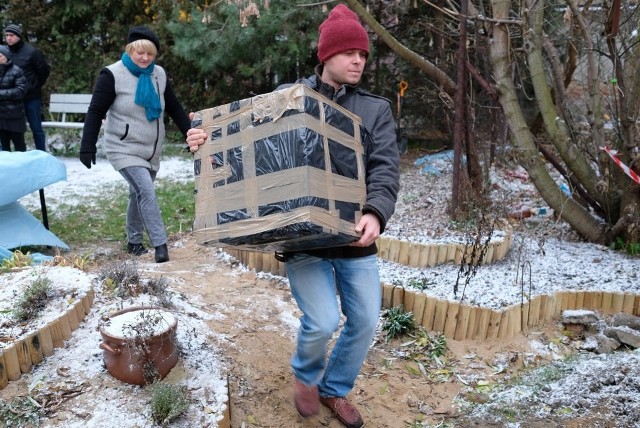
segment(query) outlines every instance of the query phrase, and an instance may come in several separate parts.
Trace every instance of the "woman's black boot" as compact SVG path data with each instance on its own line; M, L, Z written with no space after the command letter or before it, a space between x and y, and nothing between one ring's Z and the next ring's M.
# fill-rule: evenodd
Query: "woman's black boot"
M136 244L132 243L128 243L127 246L127 253L132 254L136 256L139 256L148 252L146 248L144 247L142 243L138 243Z
M162 245L155 247L155 262L157 263L161 263L169 261L168 249L166 244L162 244Z

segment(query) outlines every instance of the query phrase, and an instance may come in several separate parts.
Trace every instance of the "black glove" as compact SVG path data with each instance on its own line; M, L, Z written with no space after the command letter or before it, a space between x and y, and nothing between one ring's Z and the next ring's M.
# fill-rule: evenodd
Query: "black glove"
M81 152L80 155L80 161L89 169L91 169L91 166L92 162L95 166L96 162L96 153L86 152Z

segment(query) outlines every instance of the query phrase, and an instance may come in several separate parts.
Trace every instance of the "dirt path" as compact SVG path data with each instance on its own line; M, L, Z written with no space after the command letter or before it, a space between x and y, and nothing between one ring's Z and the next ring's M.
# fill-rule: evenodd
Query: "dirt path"
M156 273L173 279L175 288L193 304L213 314L216 320L210 322L211 329L216 332L218 356L228 369L232 427L341 427L328 410L323 408L318 416L304 420L298 415L293 406L289 361L294 346L298 312L289 292L287 282L277 277L268 277L238 268L216 256L216 249L198 246L190 236L180 240L179 247L171 249L171 262L154 266ZM509 367L498 376L505 376L522 366L522 354L529 351L526 338L520 338L507 343L483 342L448 342L449 350L443 372L421 374L416 363L396 356L402 349L400 340L386 344L380 339L372 349L350 397L357 405L370 427L399 427L419 421L435 423L456 417L451 401L464 385L458 380L467 377L490 376L488 365L483 363L499 358L510 360Z

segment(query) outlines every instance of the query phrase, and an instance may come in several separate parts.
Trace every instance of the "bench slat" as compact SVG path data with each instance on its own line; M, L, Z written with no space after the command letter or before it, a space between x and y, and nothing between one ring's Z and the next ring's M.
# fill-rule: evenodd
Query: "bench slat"
M81 129L85 126L83 122L60 122L48 121L46 122L42 122L42 126L45 127L54 128L77 129Z
M82 129L85 123L81 122L66 121L66 113L75 113L86 114L91 100L92 94L51 94L50 98L49 111L51 113L57 113L60 120L56 121L46 121L42 123L42 127L55 128Z

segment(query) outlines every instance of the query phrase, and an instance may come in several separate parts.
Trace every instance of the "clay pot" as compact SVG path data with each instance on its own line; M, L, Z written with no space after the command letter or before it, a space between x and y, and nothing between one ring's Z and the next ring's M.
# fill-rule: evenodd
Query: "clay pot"
M99 329L103 342L99 345L103 351L103 358L107 369L112 376L124 382L139 385L145 385L164 378L176 364L178 359L176 344L177 318L171 313L161 308L153 307L132 307L110 314L108 321Z

